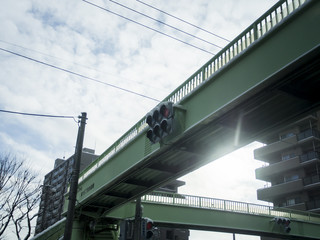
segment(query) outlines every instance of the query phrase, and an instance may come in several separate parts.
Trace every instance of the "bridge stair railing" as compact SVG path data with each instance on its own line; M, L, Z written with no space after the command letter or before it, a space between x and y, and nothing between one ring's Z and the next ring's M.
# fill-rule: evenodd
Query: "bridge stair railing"
M228 200L198 196L187 195L175 193L161 192L153 192L149 194L142 197L142 202L151 203L170 205L185 207L199 208L224 211L235 212L246 214L257 215L270 216L270 218L278 217L282 217L297 220L295 221L311 222L315 223L320 224L320 214L305 211L301 211L285 208L275 208L272 206L261 205L257 204L244 202Z

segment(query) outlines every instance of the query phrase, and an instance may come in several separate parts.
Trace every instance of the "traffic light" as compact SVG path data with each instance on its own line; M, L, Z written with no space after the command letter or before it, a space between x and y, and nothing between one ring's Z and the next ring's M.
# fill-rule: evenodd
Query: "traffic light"
M149 239L154 235L153 230L154 226L153 221L148 221L147 219L146 228L146 239Z
M142 218L141 227L141 239L144 240L149 240L157 239L159 238L158 230L155 226L153 220L152 220L149 218Z
M289 218L277 217L275 217L274 220L277 224L282 226L284 227L284 231L287 233L289 233L291 230L290 224L291 222Z
M163 102L146 115L146 122L149 126L149 128L147 132L147 138L153 143L154 143L158 142L171 133L172 133L173 129L173 103L171 102Z

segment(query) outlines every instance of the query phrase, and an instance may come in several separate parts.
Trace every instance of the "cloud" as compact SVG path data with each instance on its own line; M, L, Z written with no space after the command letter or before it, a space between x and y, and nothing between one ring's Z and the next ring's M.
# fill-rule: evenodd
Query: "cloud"
M213 56L94 7L82 1L71 0L67 1L59 0L50 2L39 0L11 0L2 3L2 12L0 16L0 26L3 33L0 38L1 47L74 72L161 100L177 87ZM64 72L0 51L0 109L48 114L77 116L84 111L88 113L88 123L86 127L84 146L94 148L99 155L157 104L156 102ZM1 149L26 156L32 165L42 177L52 169L55 158L73 155L78 125L71 119L42 119L23 116L15 116L1 113L0 133ZM214 1L200 0L196 2L191 0L177 1L160 1L144 0L148 3L227 38L232 39L270 7L275 1ZM206 182L195 172L185 178L190 189L186 193L225 198L234 198L240 201L255 200L247 197L249 190L255 196L255 189L259 184L240 178L232 181L224 176L235 175L235 170L247 171L240 166L247 163L242 153L240 158L219 160L200 169L204 175L217 176ZM93 0L93 2L185 41L211 51L218 52L217 48L197 40L124 9L108 1ZM226 42L149 8L135 1L125 1L120 2L191 33L223 46ZM232 162L235 168L224 169L221 163ZM222 182L227 186L224 190L214 182ZM236 188L232 185L235 181L239 183ZM236 189L237 196L232 195Z

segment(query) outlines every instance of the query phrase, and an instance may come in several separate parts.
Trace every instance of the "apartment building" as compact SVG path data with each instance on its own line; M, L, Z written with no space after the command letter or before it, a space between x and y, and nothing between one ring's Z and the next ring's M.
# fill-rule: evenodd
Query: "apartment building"
M36 235L49 227L61 219L61 215L63 210L64 198L64 194L66 193L68 185L71 179L71 174L73 170L74 155L66 159L61 159L59 158L55 160L54 169L45 176L43 184L43 190L40 203L38 215L35 232ZM161 240L168 240L172 239L187 240L189 239L189 230L187 229L159 228L160 232ZM98 157L93 149L83 148L81 160L80 172ZM170 183L157 189L156 191L177 193L178 188L186 183L178 180L175 180Z
M266 145L254 151L255 159L264 161L266 163L263 167L256 169L256 178L267 182L265 187L257 190L257 198L261 200L273 203L274 207L281 207L292 208L298 210L308 211L320 213L320 153L320 111L306 116L305 117L289 125L277 134L270 138Z
M61 219L61 214L63 210L64 196L71 178L71 174L73 170L74 156L73 155L67 159L55 159L54 169L52 171L45 175L41 199L39 209L35 232L35 234L39 233L55 223ZM83 148L81 159L80 172L99 156L95 155L95 151L87 148Z

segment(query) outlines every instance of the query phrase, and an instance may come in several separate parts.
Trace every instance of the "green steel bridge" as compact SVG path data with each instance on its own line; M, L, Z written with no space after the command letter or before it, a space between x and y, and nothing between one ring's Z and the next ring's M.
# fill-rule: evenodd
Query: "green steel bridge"
M263 142L273 133L304 115L319 109L320 104L320 32L319 28L320 16L320 0L282 0L277 3L184 82L164 100L174 102L175 120L179 127L177 131L163 141L152 145L146 136L147 126L145 116L111 146L95 161L80 174L76 210L79 221L75 221L75 225L82 226L87 221L81 219L105 219L105 226L108 222L108 215L130 205L131 201L147 194L155 189L253 141ZM246 232L251 230L256 233L274 233L278 231L270 222L270 217L251 214L240 214L241 221L233 222L233 227L220 225L214 226L215 221L209 215L218 210L207 208L186 208L174 206L175 211L195 212L193 214L199 222L189 223L187 219L158 219L162 216L150 213L155 220L189 227L196 226L200 229L213 229ZM320 239L320 234L311 227L306 230L302 227L301 233L290 232L289 236L309 237ZM168 213L173 206L147 202L145 209L157 207ZM238 215L234 212L230 213L219 210L219 214L225 218ZM258 223L251 226L240 226L244 223L252 220ZM209 222L203 222L200 217L208 214ZM265 226L259 225L256 218L260 218ZM66 195L65 208L67 210L68 203ZM298 224L313 225L302 221ZM224 218L223 224L227 224Z
M164 227L185 228L189 229L226 232L275 237L282 237L285 235L287 239L320 239L320 214L289 209L274 209L273 207L249 203L196 196L159 192L153 192L142 197L143 211L143 215L149 217L154 220L157 226ZM91 232L84 226L90 224L91 220L81 221L75 221L73 235L73 239L90 239L94 235L94 239L107 239L114 240L118 239L119 231L118 224L120 220L134 217L135 213L135 201L131 201L108 213L104 218L96 219L95 224L95 235ZM56 240L63 235L65 223L65 217L62 220L38 235L33 239L41 239ZM285 233L283 226L276 223L273 219L277 217L283 217L291 219L290 225L291 229L290 234Z

